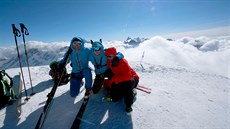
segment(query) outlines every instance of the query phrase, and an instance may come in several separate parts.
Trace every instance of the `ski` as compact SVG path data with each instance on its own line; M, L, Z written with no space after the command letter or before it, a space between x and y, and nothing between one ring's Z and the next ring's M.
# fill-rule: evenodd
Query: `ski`
M139 86L139 85L135 88L141 91L145 92L149 94L151 93L151 89L143 86Z
M46 102L42 112L39 117L39 118L35 127L35 129L41 129L43 126L49 111L51 106L52 106L53 98L57 89L57 87L60 85L64 72L63 70L63 74L62 72L61 77L59 81L57 82L59 83L55 83L52 88L50 93L47 96L48 98ZM63 59L65 63L64 67L66 64L70 54L72 51L71 47L69 47L67 54L67 56Z
M42 128L44 123L46 119L46 117L50 108L52 104L53 98L55 94L56 90L58 86L58 83L55 83L52 88L51 91L47 96L48 98L43 109L42 113L41 113L39 118L35 127L35 129L40 129Z
M81 106L79 112L78 110L77 116L76 116L74 121L71 127L71 129L79 129L81 121L82 121L82 117L86 108L89 98L86 98L85 100L85 97Z
M22 92L22 84L21 75L19 72L18 86L18 87L17 91L18 89L17 93L18 92L17 94L16 107L16 113L17 117L21 117L20 116L22 112L21 108L22 102L21 104Z
M35 94L35 92L33 90L32 81L30 71L28 59L27 51L25 41L25 35L29 35L28 29L26 28L24 24L20 23L21 32L23 39L24 47L26 58L27 66L30 80L31 87L32 93L30 94L31 96Z
M60 85L63 75L64 72L63 72L60 79L58 83L54 83L54 84L50 92L49 94L48 92L47 98L48 98L43 109L42 113L41 113L39 118L35 127L35 129L41 129L43 126L49 111L51 106L52 106L53 98L56 92L58 86Z

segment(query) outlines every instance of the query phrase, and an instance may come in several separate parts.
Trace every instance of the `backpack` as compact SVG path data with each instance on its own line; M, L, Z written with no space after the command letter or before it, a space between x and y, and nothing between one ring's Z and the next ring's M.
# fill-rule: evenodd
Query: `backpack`
M58 83L61 78L60 84L61 83L68 83L70 75L66 73L68 72L67 71L65 67L64 68L60 68L59 66L59 62L58 61L54 61L52 62L51 62L49 66L50 66L50 68L49 75L53 78L51 79L55 82L53 83Z
M6 70L1 70L0 73L0 93L1 103L9 102L7 101L13 99L14 99L15 95L14 96L14 91L12 87L13 87L13 81L11 77L4 71Z

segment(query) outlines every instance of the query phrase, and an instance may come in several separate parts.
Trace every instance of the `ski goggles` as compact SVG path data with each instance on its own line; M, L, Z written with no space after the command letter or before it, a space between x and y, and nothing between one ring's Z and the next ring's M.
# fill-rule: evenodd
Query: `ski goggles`
M93 51L99 51L101 48L98 46L94 46L92 47Z
M75 41L74 40L73 45L80 45L81 47L82 43L81 41Z

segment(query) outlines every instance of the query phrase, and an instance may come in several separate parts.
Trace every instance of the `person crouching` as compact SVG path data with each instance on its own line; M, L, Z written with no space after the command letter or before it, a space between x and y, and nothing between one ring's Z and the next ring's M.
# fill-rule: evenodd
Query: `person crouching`
M131 68L126 59L122 58L119 58L119 54L121 53L117 53L116 48L112 47L111 48L107 48L105 51L105 54L107 58L107 64L113 73L113 76L110 81L111 85L110 93L111 99L114 103L122 98L123 98L126 106L125 111L128 113L132 112L132 105L134 101L134 95L133 90L136 86L139 80L139 77L135 71Z

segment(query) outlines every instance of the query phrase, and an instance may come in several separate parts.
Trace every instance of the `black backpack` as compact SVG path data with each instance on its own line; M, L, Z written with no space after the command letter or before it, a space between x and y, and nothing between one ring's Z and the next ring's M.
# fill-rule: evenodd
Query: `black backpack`
M49 66L50 66L50 68L49 75L51 76L53 81L55 82L53 83L58 83L61 78L60 84L61 83L68 83L69 79L69 73L68 75L67 71L65 67L61 68L63 67L59 67L59 63L58 61L54 61L52 62L51 62Z

